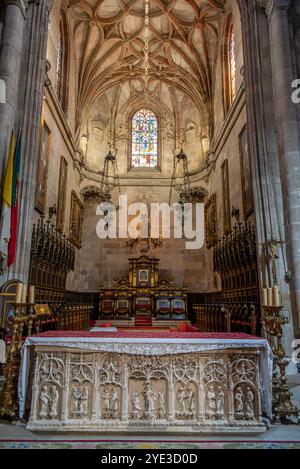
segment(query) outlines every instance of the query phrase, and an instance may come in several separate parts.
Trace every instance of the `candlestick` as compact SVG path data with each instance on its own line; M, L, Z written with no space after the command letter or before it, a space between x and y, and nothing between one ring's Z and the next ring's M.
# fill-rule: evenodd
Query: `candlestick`
M267 304L268 306L272 306L273 304L273 292L272 288L268 288L267 291Z
M274 306L275 306L279 307L280 305L280 301L279 290L278 286L274 286L272 290L273 290L273 298Z
M268 295L267 288L262 288L262 305L264 306L268 306Z
M16 304L20 304L22 300L22 295L23 285L22 283L18 283L17 285L16 292Z
M35 286L31 285L29 287L29 300L28 300L30 304L34 304L35 300Z
M24 305L27 301L27 285L23 285L22 296L22 301L21 301Z

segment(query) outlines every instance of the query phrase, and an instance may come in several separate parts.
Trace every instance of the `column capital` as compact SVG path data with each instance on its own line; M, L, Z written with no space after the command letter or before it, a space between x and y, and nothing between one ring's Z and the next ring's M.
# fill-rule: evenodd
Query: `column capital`
M15 5L20 8L21 11L25 19L27 9L28 7L28 0L4 0L5 5Z
M257 4L264 9L267 16L269 17L276 11L284 10L287 11L290 5L291 1L292 0L257 0Z

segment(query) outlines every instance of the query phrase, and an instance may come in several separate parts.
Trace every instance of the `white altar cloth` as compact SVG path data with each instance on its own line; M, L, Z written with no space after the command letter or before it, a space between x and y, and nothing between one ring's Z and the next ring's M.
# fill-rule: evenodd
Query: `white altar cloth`
M25 408L26 390L28 381L29 371L31 367L30 358L30 350L34 347L50 347L56 350L67 348L85 351L110 352L131 354L134 355L177 355L188 354L198 352L207 352L236 349L256 349L259 356L259 363L261 406L263 413L271 419L272 411L272 353L268 343L265 339L259 338L243 338L239 339L213 338L184 338L172 337L171 335L158 337L146 337L144 336L138 337L110 336L102 336L102 332L97 337L93 332L91 337L59 337L35 336L27 338L23 348L21 368L19 378L19 409L20 419L24 416Z

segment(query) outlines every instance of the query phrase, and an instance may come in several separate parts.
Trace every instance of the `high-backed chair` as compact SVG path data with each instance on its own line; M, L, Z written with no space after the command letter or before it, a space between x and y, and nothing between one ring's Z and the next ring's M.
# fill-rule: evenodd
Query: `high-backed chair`
M161 298L156 300L156 318L159 319L171 319L171 303L169 299L165 298Z
M101 303L101 308L100 310L101 318L107 317L111 317L114 318L114 312L115 314L114 307L114 300L110 299L103 299Z
M129 301L130 300L122 298L124 299L118 299L116 300L115 315L118 316L123 316L121 317L128 316L126 317L130 318L130 306Z
M137 297L135 301L135 314L143 314L148 315L152 313L152 307L151 298L149 297Z
M173 299L171 302L171 314L173 319L185 319L186 311L186 305L184 300L179 298L177 299Z

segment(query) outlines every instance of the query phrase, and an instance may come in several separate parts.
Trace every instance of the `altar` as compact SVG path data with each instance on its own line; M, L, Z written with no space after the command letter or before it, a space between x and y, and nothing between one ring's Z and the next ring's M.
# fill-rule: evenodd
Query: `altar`
M141 315L155 316L158 319L185 319L187 310L187 289L184 287L177 287L173 281L160 278L159 273L159 259L142 256L141 257L129 259L129 268L128 275L114 282L113 288L101 288L100 292L99 313L101 318L131 317Z
M50 332L27 338L25 343L19 385L20 418L29 412L28 431L122 433L164 432L173 433L258 433L266 430L262 415L271 416L271 380L272 368L271 353L266 340L243 334L136 333L114 332L103 333L81 332Z

